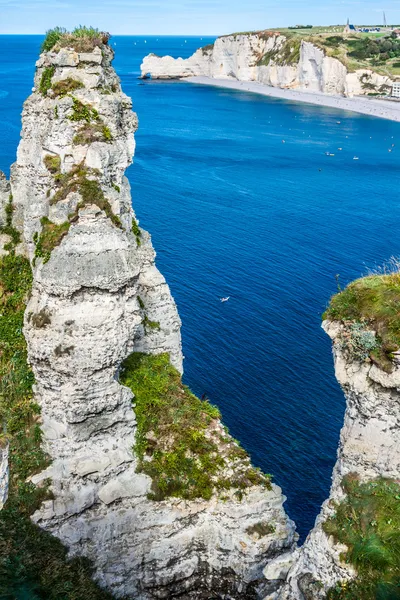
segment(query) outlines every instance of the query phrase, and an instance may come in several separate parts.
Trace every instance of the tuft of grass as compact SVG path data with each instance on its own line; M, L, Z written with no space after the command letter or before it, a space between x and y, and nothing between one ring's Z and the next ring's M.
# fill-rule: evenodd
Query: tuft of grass
M142 323L146 331L146 329L149 329L155 331L161 330L160 329L160 323L155 321L152 321L148 319L147 315L145 315L143 320Z
M263 522L259 522L251 526L246 529L246 532L250 535L258 534L259 537L263 537L271 534L275 532L275 526L272 525L268 523Z
M192 394L182 383L180 374L170 363L168 353L155 356L138 353L134 353L123 362L120 375L121 383L129 387L135 395L135 412L137 420L136 442L134 450L139 459L138 471L148 474L152 479L151 499L159 501L169 497L180 497L186 499L204 498L209 500L214 493L224 489L235 488L243 495L245 489L253 485L271 486L269 477L251 467L248 457L239 459L233 455L237 445L231 437L221 437L218 426L220 411L207 401L202 401ZM226 473L228 468L234 468L234 475L227 478Z
M101 47L107 44L111 36L108 32L103 32L95 28L80 25L71 32L68 32L65 28L59 27L47 31L45 39L42 45L42 52L48 52L52 50L56 52L63 48L71 48L78 52L91 52L97 47Z
M135 236L138 247L141 246L141 231L135 218L132 218L132 229L131 229L134 236Z
M48 30L46 33L45 39L42 44L41 49L42 52L50 52L53 48L67 31L64 27L55 27L55 28Z
M94 124L92 123L85 123L73 138L73 145L88 145L92 143L97 141L104 142L110 142L114 139L109 128L100 122Z
M345 289L332 297L329 306L323 315L323 319L341 321L348 325L361 324L363 328L375 331L376 335L376 346L369 355L371 359L386 370L390 369L391 354L400 348L400 272L396 272L384 274L373 274L350 283Z
M357 569L357 577L354 581L340 583L328 592L328 600L374 600L379 599L394 600L399 597L400 583L400 483L383 478L361 484L356 475L349 475L341 482L347 495L345 499L335 507L337 513L323 524L325 532L334 537L335 541L345 544L348 549L342 559Z
M39 90L40 92L43 96L47 96L47 92L51 87L52 83L51 85L52 78L55 72L55 66L49 66L44 69L42 75L39 86Z
M49 172L53 174L54 175L60 173L61 165L61 159L59 155L46 155L43 160L45 165Z
M6 244L4 248L7 251L13 253L15 252L15 248L21 241L21 235L19 231L13 226L12 221L13 211L14 213L13 198L11 194L9 197L9 201L5 208L6 216L6 224L0 227L0 233L10 236L11 240L10 244Z
M51 89L56 97L62 98L76 90L84 87L83 83L70 77L59 81L53 84Z
M74 122L85 121L88 123L90 123L99 119L98 111L90 105L86 105L76 98L71 96L73 101L72 112L68 119Z
M46 217L42 217L41 222L42 230L39 236L35 236L34 240L35 242L35 259L41 257L45 265L50 259L52 250L61 243L62 240L68 233L71 224L68 220L60 225L55 224Z
M40 410L33 397L32 387L35 379L28 363L26 342L22 331L26 304L32 285L32 273L28 259L19 255L11 254L0 258L0 420L10 447L10 472L8 501L0 512L0 598L7 600L26 599L69 600L112 600L112 596L99 588L92 579L93 571L89 561L80 558L69 560L67 550L59 540L32 523L30 517L45 499L49 498L48 485L36 487L26 479L46 468L50 461L41 448Z

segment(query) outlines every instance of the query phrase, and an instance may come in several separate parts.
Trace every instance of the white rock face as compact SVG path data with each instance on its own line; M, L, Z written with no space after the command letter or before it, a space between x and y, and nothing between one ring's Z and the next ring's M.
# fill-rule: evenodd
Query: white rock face
M7 204L9 200L10 191L10 187L9 183L6 178L5 174L0 170L0 227L4 226L6 222L6 216L5 209Z
M359 70L353 73L348 72L345 66L338 60L325 55L323 50L306 41L301 41L299 62L288 65L278 53L287 39L278 33L261 32L242 35L232 35L218 38L213 46L197 50L193 56L185 60L181 58L161 57L151 54L145 57L141 67L142 77L150 76L155 79L182 78L193 76L204 76L220 79L236 79L240 81L256 81L268 86L318 92L334 95L348 96L368 94L370 92L383 92L393 85L389 77L379 75L368 70ZM264 56L269 57L266 64L258 64Z
M323 533L322 523L335 513L331 501L339 502L346 496L341 486L342 478L350 473L358 474L361 483L381 477L392 478L398 480L400 472L400 448L399 439L400 417L400 366L396 367L391 375L368 363L349 362L340 348L339 341L341 330L341 324L324 321L323 327L334 343L333 347L336 377L346 395L347 405L338 452L338 459L333 472L330 497L323 505L314 527L300 551L298 558L289 572L287 582L278 598L284 600L325 599L326 591L340 581L345 581L355 577L356 573L351 567L340 560L340 554L347 549Z
M7 499L8 495L9 473L9 466L8 462L9 452L9 448L7 444L4 448L0 446L0 510L2 509Z
M136 430L132 392L117 381L120 364L131 352L168 353L172 364L182 372L180 320L168 287L154 263L155 255L148 232L141 230L140 243L131 231L134 217L128 181L123 174L132 159L137 118L131 111L131 100L121 92L119 81L111 66L112 52L107 46L101 51L81 55L71 50L43 54L37 64L34 92L24 105L22 138L10 181L15 205L14 221L23 233L23 245L33 265L33 289L25 314L24 332L28 345L28 355L35 377L35 399L40 405L45 449L53 459L50 468L32 478L35 485L50 477L53 496L32 517L37 524L60 538L72 555L84 555L93 561L96 579L118 597L146 600L157 598L255 598L278 589L279 581L266 581L262 573L269 561L294 548L297 537L294 526L283 510L284 497L276 485L269 490L257 485L248 489L241 502L231 489L223 499L188 501L176 499L154 502L147 498L152 479L137 472L137 460L133 452ZM113 139L79 144L75 138L83 123L74 119L74 100L70 95L55 98L51 90L44 97L38 90L44 69L54 65L53 83L71 78L84 84L71 95L89 109L97 111L101 124L108 127ZM79 186L72 186L61 199L53 200L61 185L46 166L49 156L59 158L61 177L85 168L88 180L98 182L120 224L112 221L106 210L89 201L78 208L83 196ZM35 251L45 216L58 226L71 219L70 228L45 262ZM247 530L260 522L272 525L274 532L262 537ZM144 318L159 323L159 328L147 332Z

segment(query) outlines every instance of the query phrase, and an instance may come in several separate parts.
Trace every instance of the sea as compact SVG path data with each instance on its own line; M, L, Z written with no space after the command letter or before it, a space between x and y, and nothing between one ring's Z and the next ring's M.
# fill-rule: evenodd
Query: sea
M200 397L204 394L221 409L225 424L250 454L254 464L272 475L287 497L286 508L303 538L311 528L330 487L346 401L334 375L330 341L321 328L321 316L332 294L340 287L400 254L400 124L336 109L259 96L251 93L179 82L139 80L141 59L148 53L187 57L199 47L214 41L208 37L115 37L110 42L116 52L114 66L139 118L135 159L127 174L132 187L132 203L142 227L150 231L157 254L157 265L168 281L182 318L185 381ZM31 92L35 62L42 40L41 36L0 36L0 169L7 173L15 158L21 128L20 117L23 101Z

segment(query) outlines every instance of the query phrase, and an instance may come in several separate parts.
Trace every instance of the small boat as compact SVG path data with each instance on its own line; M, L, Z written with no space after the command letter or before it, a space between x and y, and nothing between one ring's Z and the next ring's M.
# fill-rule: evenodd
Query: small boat
M341 124L341 121L338 121L335 123L340 124Z
M355 156L354 155L353 160L359 160L359 157Z
M285 142L285 140L282 140L283 145Z
M339 151L342 151L344 149L342 148L338 148Z
M223 303L226 302L231 298L229 297L224 297L219 300Z
M335 156L335 154L331 153L330 152L329 156Z
M327 156L330 156L330 153L329 152L325 152L326 157Z

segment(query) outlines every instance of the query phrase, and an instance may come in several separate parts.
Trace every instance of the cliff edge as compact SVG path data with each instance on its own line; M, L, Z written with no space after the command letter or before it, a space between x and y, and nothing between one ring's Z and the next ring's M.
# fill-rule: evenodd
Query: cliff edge
M335 39L335 36L308 41L304 39L288 37L274 31L261 31L218 37L214 44L199 49L188 59L175 59L169 56L161 57L151 54L145 57L141 66L142 77L158 79L183 78L194 76L203 76L219 79L232 79L240 81L254 81L269 86L290 89L295 89L349 97L356 95L388 93L394 83L389 75L380 74L367 67L351 68L342 61L330 55L326 40Z

